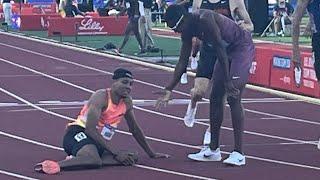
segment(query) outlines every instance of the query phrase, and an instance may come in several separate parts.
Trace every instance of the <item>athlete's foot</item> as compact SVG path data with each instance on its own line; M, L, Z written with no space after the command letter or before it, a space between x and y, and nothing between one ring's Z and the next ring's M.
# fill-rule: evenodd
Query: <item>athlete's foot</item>
M197 104L194 108L190 107L192 106L191 101L190 102L188 106L187 111L184 118L184 124L188 127L193 127L196 120L195 119L196 112L197 108Z
M54 161L48 160L46 160L42 162L35 165L34 168L35 171L41 173L49 174L51 175L56 174L60 172L60 167L58 163Z
M233 151L229 156L228 158L223 161L223 163L231 165L234 165L239 166L244 165L246 164L245 157L244 155L239 153L240 152Z
M117 48L112 50L112 51L118 55L122 54L121 53L121 50Z
M187 77L187 73L183 73L181 77L180 82L182 84L187 84L188 82Z
M198 65L198 63L196 57L191 57L191 62L190 66L192 70L196 70Z
M142 50L139 52L134 54L137 55L142 55L146 54L146 50Z
M221 161L222 157L221 156L220 148L218 148L215 150L211 150L209 146L204 146L201 150L201 151L197 153L191 154L188 155L188 158L197 161Z

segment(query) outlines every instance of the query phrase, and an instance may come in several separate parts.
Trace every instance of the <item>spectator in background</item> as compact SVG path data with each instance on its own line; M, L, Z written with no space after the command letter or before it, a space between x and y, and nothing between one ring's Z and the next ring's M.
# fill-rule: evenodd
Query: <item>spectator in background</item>
M275 5L273 13L274 19L274 30L276 35L281 35L283 36L286 31L286 25L291 24L291 17L290 17L292 14L294 9L293 8L291 4L286 2L285 0L278 0L278 2L276 6Z
M2 5L3 5L3 9L5 21L5 24L6 22L8 26L11 26L12 12L12 7L11 0L0 0Z
M93 0L77 0L78 5L78 9L83 12L88 12L93 11Z
M151 15L152 17L151 10L151 9L153 5L153 0L141 0L143 3L145 17L145 21L143 18L140 18L139 23L140 33L143 45L145 46L147 50L152 50L154 47L154 41L152 37L152 22Z
M125 30L125 36L121 45L120 48L116 49L115 48L115 53L120 54L128 41L131 33L133 32L138 42L140 47L140 52L136 54L138 55L145 54L146 52L144 45L142 42L140 33L139 32L139 21L140 19L142 23L145 23L144 10L143 4L141 1L135 0L127 0L123 1L125 8L121 14L123 14L126 10L128 17L128 23Z
M59 11L60 0L55 0L56 4L56 12L60 12Z
M81 16L86 16L86 13L83 12L78 9L78 5L77 0L66 0L66 4L64 8L65 13L66 17L76 17L80 15Z

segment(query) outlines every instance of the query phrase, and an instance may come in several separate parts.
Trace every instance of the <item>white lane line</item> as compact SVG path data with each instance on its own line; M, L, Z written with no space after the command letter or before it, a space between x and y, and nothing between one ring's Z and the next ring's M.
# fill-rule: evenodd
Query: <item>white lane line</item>
M0 61L6 62L15 66L17 66L26 70L28 70L34 73L42 75L50 79L52 79L64 84L66 84L76 88L80 88L80 89L90 93L91 93L95 92L91 90L72 83L66 81L52 76L38 71L32 69L15 63L9 61L4 59L0 58ZM304 142L306 141L294 139L281 137L282 136L275 136L261 133L257 132L249 131L244 131L244 133L248 133L248 134L271 138L278 139L286 140L296 142ZM138 109L142 111L148 112L154 114L158 114L158 115L167 117L180 120L182 120L184 119L176 116L165 114L151 110L150 110L136 106L133 107L136 109ZM231 128L226 127L222 126L222 129L233 131L233 129ZM195 123L202 124L207 126L209 125L201 122L197 122Z
M49 111L41 107L37 106L26 100L4 89L0 87L0 91L1 91L12 97L17 99L29 105L46 113L56 116L60 117L60 118L72 121L76 121L73 118L66 116L58 114L54 112ZM246 155L247 158L252 159L259 160L267 162L274 163L291 166L305 168L309 169L320 170L320 167L312 166L301 164L294 163L278 160L269 159L265 158L262 158L254 156ZM199 147L181 143L165 140L157 138L149 137L148 136L145 138L159 142L185 147L192 148L200 149ZM116 131L123 134L132 135L131 133L125 131L118 130ZM221 151L224 154L230 154L229 152Z
M24 49L1 43L0 44L16 49L44 57L45 57L70 64L95 71L107 74L112 75L112 73L81 64L69 61L59 58L47 55L29 50ZM290 96L290 93L284 93L283 96L288 98L301 100L312 103L320 104L320 100L318 99L306 97L305 96L295 95ZM120 60L137 64L163 70L169 71L173 71L173 69L172 68L164 67L160 68L159 65L150 64L150 63L143 62L132 60L133 61L125 60L127 58L120 58ZM320 122L317 122L306 120L295 118L287 117L286 120L290 120L300 122L317 125L320 125ZM255 87L257 91L266 92L272 94L278 93L278 91L270 90L265 88L259 87ZM264 114L264 115L268 114L268 116L274 116L276 117L280 115L278 115L272 114L259 111L256 111L248 109L243 109L246 111L258 114ZM153 87L163 89L164 87L142 81L135 79L135 81ZM175 90L173 90L173 92L190 97L191 96L187 93L182 92ZM102 55L106 57L112 58L119 57L117 56L107 55L103 54L95 53L91 52L94 54L98 55ZM88 53L92 51L84 50L84 52ZM209 101L208 99L204 99L205 101ZM286 116L281 116L284 117Z
M285 118L277 117L264 117L266 118L261 118L259 119L268 120L276 120L283 119Z
M62 110L75 109L79 110L83 107L81 106L75 106L73 107L63 107L57 108L59 107L55 108L47 108L45 109L52 110ZM36 109L34 109L28 108L30 109L24 109L12 110L7 111L9 112L25 112L40 111Z
M89 74L85 73L81 74L55 74L57 73L51 75L58 76L62 76L66 77L73 76L77 77L82 76L102 76L105 75L101 73L97 74L99 73L93 74ZM12 78L23 77L21 78L28 77L37 77L40 75L0 75L0 78Z
M244 109L248 112L249 112L253 113L267 116L280 118L283 119L290 120L298 122L307 123L307 124L320 125L320 122L317 122L305 120L299 118L295 118L279 115L268 113L258 111L254 110Z
M13 97L41 111L70 121L74 121L74 119L70 117L62 115L56 113L40 107L35 105L28 101L6 90L0 87L0 91L1 91L12 97ZM149 167L149 169L156 170L156 169L160 172L164 172L172 174L186 177L190 177L207 180L214 180L214 179L202 176L199 176L191 174L177 172L159 168L151 167ZM28 139L9 134L11 138L13 138L25 141L30 143L39 145L54 149L61 150L62 150L62 148L54 146L48 145L44 145L44 143L38 143L35 141ZM119 133L126 134L128 134L124 131L119 131ZM7 133L5 133L1 131L0 132L2 132L1 135L5 135L8 136ZM144 168L144 166L139 167L142 168Z
M4 170L0 170L0 174L3 174L14 177L21 179L28 180L40 180L38 179L22 175L16 173L10 172Z
M43 143L29 139L19 136L11 134L1 131L0 130L0 135L1 135L12 138L18 140L30 143L32 144L41 146L52 149L59 150L63 151L63 148L57 147L53 145L48 145L50 144Z

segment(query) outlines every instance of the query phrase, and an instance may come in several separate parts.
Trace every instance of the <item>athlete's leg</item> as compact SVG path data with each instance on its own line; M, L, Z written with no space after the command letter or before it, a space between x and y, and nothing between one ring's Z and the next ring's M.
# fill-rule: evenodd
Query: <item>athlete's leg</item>
M210 147L212 150L216 150L220 145L219 139L220 137L220 131L224 116L225 98L225 89L223 79L224 78L220 77L224 75L218 73L222 73L222 71L215 69L214 74L214 78L210 99L210 124L211 138ZM220 67L220 63L216 63L219 64Z
M137 39L138 42L141 50L142 52L145 51L145 48L143 43L142 42L141 36L139 30L139 18L134 18L132 21L132 29L136 39Z
M96 146L92 144L86 144L88 145L84 145L77 153L76 156L65 160L59 161L58 163L62 171L63 170L70 170L85 169L100 168L102 165L102 161L99 154Z
M129 39L131 31L133 31L133 25L132 20L129 20L129 21L126 27L125 32L125 36L121 45L119 49L120 53L122 50L125 46Z
M320 32L317 33L314 33L312 37L312 45L314 56L314 67L316 74L317 79L320 84Z

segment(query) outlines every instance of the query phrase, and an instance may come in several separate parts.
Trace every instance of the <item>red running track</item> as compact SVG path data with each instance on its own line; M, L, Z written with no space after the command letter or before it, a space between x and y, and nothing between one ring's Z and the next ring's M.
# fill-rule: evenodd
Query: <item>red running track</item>
M111 74L114 69L121 66L130 69L134 74L135 82L132 94L134 99L156 99L152 92L164 86L172 75L170 72L128 62L66 48L55 46L26 39L0 34L0 111L1 115L0 128L0 179L16 179L16 177L24 179L76 179L80 180L95 179L175 179L246 179L262 180L301 179L316 180L320 179L320 152L315 145L320 135L320 115L319 106L295 100L286 99L247 89L244 94L245 118L244 151L247 158L247 165L243 167L235 167L227 166L220 162L195 162L187 159L187 154L199 150L203 133L207 127L208 122L197 123L192 129L184 126L182 119L186 109L186 105L172 105L159 111L150 106L138 107L134 110L138 121L154 150L172 155L171 159L150 159L141 149L130 135L126 134L129 130L124 122L120 127L121 132L114 136L113 144L121 149L129 149L140 152L139 165L134 167L110 167L94 170L63 172L58 175L50 176L33 172L33 164L45 159L61 160L66 156L61 148L61 143L67 118L75 118L80 109L80 105L74 104L65 104L61 102L82 102L88 99L93 90L109 87L111 82ZM233 132L228 108L226 108L221 137L222 148L223 152L230 152L233 148ZM187 99L189 90L193 83L191 79L188 85L179 85L173 94L174 98L180 98ZM196 117L202 119L208 119L208 104L201 104ZM44 101L61 101L54 105L46 105ZM223 158L228 156L224 153ZM49 114L53 112L58 114Z

